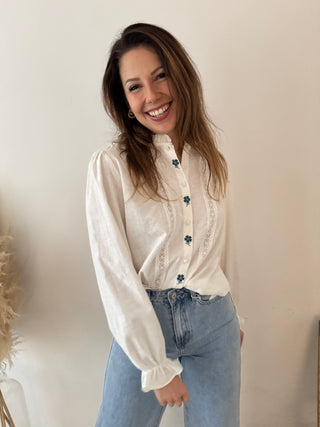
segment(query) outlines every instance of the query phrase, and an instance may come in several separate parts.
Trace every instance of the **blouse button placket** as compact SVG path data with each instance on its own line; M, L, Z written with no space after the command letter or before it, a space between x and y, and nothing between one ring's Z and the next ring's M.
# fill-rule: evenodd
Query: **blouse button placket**
M190 191L189 185L186 176L188 176L189 160L188 153L184 151L183 158L183 170L178 159L172 159L172 166L176 169L178 176L178 180L181 191L181 201L183 216L183 235L181 236L183 247L183 252L181 257L181 261L177 275L177 286L184 286L187 280L187 275L190 262L192 257L193 245L193 222Z

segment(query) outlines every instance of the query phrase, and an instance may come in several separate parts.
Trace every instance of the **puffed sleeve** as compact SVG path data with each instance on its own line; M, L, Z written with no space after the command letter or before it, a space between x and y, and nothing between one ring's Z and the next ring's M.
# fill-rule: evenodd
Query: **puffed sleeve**
M182 371L182 366L177 359L173 360L166 357L165 343L160 324L147 294L134 267L131 254L126 236L124 200L119 165L109 154L107 149L94 154L91 159L88 170L86 197L86 211L90 245L94 267L103 304L111 333L135 366L142 371L141 379L142 391L148 391L163 387Z

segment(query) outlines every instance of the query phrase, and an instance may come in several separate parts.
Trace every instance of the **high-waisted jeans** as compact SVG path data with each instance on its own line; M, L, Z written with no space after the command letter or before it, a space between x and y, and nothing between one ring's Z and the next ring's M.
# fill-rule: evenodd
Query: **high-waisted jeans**
M161 325L165 339L167 358L178 358L183 366L181 377L187 387L191 401L183 404L185 427L239 427L240 363L240 330L235 308L230 295L211 298L183 288L181 289L169 289L162 291L147 291ZM165 408L159 404L153 391L145 393L141 391L141 371L134 366L115 340L113 340L106 372L102 403L97 422L95 427L158 427Z

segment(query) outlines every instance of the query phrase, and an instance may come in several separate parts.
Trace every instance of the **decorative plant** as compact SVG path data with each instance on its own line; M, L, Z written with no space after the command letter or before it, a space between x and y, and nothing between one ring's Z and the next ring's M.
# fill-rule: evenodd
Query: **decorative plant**
M7 365L12 366L12 357L14 353L15 347L18 342L18 338L14 332L14 325L18 315L18 310L20 306L20 295L21 297L18 275L14 255L11 248L12 237L8 236L0 236L0 375L4 375ZM7 425L10 427L15 427L0 387L0 425L4 427Z

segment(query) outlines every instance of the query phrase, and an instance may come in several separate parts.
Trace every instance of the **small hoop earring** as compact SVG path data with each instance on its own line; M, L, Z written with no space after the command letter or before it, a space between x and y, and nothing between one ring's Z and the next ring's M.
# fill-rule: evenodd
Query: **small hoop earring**
M131 119L135 118L135 117L134 113L130 110L128 112L128 117Z

